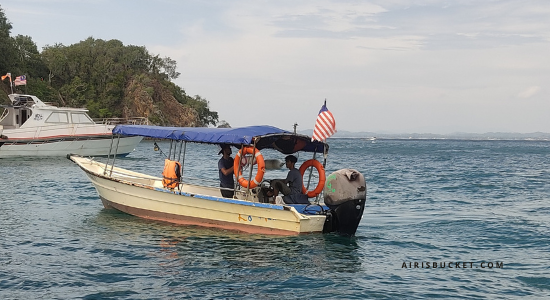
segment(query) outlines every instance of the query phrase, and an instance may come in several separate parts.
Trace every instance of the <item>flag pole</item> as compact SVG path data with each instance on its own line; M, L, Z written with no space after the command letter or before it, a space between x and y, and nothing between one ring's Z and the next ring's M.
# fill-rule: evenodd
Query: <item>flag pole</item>
M317 117L312 136L312 141L316 140L324 143L326 139L336 133L336 127L333 115L326 106L326 97L324 103L324 104L321 108Z
M7 76L9 79L11 92L13 95L13 87L12 82L11 73L8 72L8 73L5 74L7 75L1 76L1 81L3 81Z

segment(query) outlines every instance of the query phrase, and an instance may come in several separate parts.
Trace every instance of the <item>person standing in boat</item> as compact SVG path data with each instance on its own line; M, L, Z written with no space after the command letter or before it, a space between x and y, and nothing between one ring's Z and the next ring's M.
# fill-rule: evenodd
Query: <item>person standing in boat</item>
M219 175L221 191L222 196L228 198L233 198L234 194L234 189L235 185L233 176L234 170L233 166L234 160L231 156L232 152L230 145L223 144L218 154L223 154L223 155L218 162Z
M309 204L308 196L302 193L303 180L302 175L299 170L295 166L297 160L296 156L292 155L285 156L285 164L289 171L287 175L286 179L276 179L271 181L271 185L273 188L273 194L275 197L275 204ZM280 191L284 196L278 196Z

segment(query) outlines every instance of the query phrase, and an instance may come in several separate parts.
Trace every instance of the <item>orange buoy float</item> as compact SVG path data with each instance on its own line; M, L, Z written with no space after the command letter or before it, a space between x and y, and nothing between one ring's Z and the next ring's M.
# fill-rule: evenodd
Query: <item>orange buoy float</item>
M259 185L261 182L265 173L265 163L262 155L259 150L252 147L244 147L238 151L235 157L234 162L234 173L237 179L239 184L243 187L253 188ZM254 154L254 160L257 165L257 173L254 179L250 181L250 182L243 177L242 173L242 169L239 165L242 157L247 154Z
M326 180L325 175L325 171L322 165L318 160L314 159L311 159L306 161L300 166L299 170L302 176L303 177L307 168L312 167L316 169L319 174L319 181L315 189L311 191L308 191L305 186L304 184L301 191L308 196L310 198L316 197L318 195L322 192Z

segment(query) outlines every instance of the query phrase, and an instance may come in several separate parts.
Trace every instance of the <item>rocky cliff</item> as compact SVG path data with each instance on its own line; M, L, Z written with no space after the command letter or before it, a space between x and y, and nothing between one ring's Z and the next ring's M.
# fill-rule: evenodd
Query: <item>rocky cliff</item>
M168 89L157 81L149 78L139 76L129 81L125 89L124 96L122 103L122 118L143 117L147 117L151 125L172 126L193 127L199 124L198 114L195 109L185 106L177 101Z

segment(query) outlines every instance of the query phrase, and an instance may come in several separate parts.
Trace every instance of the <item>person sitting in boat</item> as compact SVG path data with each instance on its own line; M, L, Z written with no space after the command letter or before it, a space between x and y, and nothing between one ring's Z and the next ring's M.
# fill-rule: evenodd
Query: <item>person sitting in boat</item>
M302 175L299 170L295 166L297 160L296 156L292 155L285 156L285 164L289 171L287 175L286 179L276 179L271 181L271 185L273 188L273 194L275 197L275 204L309 204L308 196L302 193L303 180ZM278 196L280 191L284 196Z
M221 149L218 154L223 154L223 155L218 162L219 175L221 191L222 196L228 198L233 198L234 194L234 178L233 176L234 170L233 166L234 160L231 156L232 152L230 145L225 144L221 146Z

